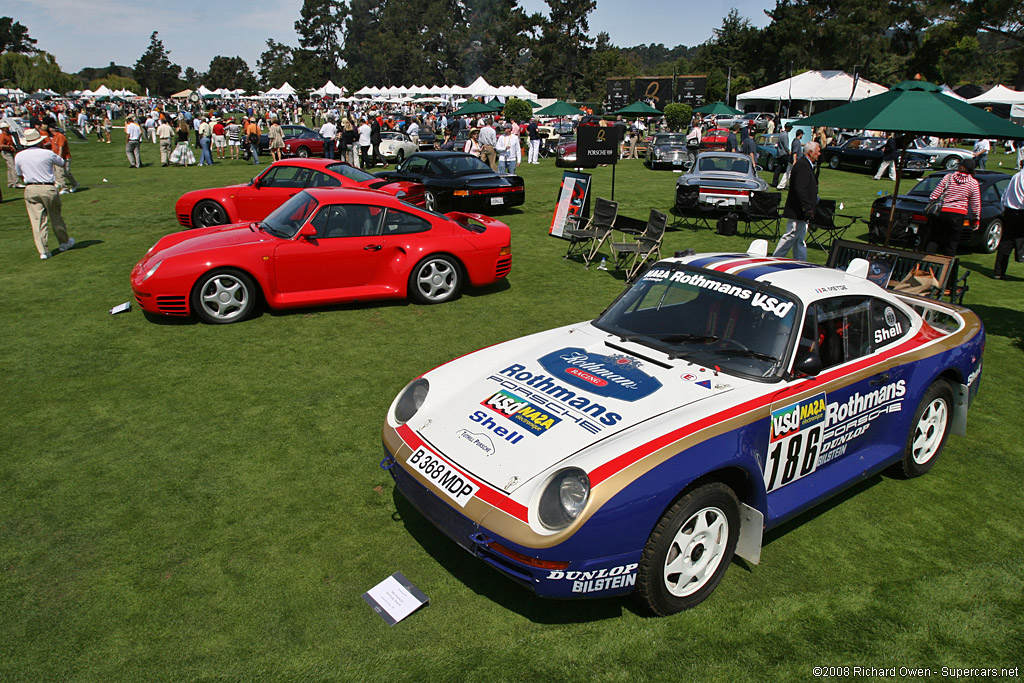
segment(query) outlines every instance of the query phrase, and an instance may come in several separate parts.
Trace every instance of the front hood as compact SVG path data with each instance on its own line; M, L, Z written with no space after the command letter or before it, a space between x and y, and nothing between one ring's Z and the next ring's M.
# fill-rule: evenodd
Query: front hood
M734 377L716 376L713 371L682 360L664 362L664 353L607 334L588 323L580 323L507 342L460 358L425 375L430 384L429 396L408 425L458 466L495 487L510 492L557 463L605 439L669 411L726 393L744 382Z
M157 243L150 257L164 258L207 250L270 241L280 240L254 227L250 227L249 222L181 232L166 236Z

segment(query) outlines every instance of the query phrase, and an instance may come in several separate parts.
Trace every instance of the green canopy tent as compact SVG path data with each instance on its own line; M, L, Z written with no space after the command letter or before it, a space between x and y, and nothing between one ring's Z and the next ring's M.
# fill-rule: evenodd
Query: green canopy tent
M717 101L694 109L694 113L718 115L720 114L731 115L739 115L743 113L741 110L732 107L721 101Z
M944 94L940 86L924 81L903 81L884 93L818 113L797 122L803 126L826 126L858 130L873 130L900 134L903 139L887 229L885 245L888 247L903 168L909 142L919 135L936 135L942 137L987 137L1003 139L1024 139L1024 128L983 110Z
M485 104L491 107L493 112L499 112L503 110L505 105L501 102L495 97L495 98Z
M535 115L544 116L558 117L576 115L584 115L585 112L561 100L557 101L535 112Z
M453 116L473 115L487 113L494 113L494 109L490 105L476 101L471 100L463 104L459 109L454 112Z
M542 106L538 103L532 100L529 99L523 100L534 109L538 109Z
M664 113L642 101L639 100L612 113L615 115L634 116L638 117L643 116L660 116Z

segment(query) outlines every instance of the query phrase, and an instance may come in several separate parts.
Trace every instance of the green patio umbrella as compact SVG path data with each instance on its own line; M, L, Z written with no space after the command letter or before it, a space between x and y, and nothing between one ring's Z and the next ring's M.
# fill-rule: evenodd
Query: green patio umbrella
M576 115L584 115L585 112L561 100L557 101L535 112L535 115L542 116L549 116L556 117Z
M980 137L1004 139L1024 139L1024 128L1000 117L944 94L940 86L924 81L903 81L887 92L821 112L798 121L799 125L812 127L819 126L882 131L904 135L904 141L899 161L886 235L887 248L895 213L895 208L907 146L913 138L924 134L945 137Z
M532 100L526 98L525 102L531 106L531 108L536 109L540 108L541 106L540 104Z
M465 103L457 110L452 114L456 116L479 114L486 113L493 113L494 109L488 105L474 100L472 100Z
M612 113L615 115L638 116L660 116L663 112L639 100Z
M739 115L743 113L741 110L732 107L721 101L717 101L694 109L694 113L705 114L711 114L715 115L720 114L735 115Z
M505 105L501 102L495 97L495 98L485 104L491 107L493 112L499 112L503 110Z

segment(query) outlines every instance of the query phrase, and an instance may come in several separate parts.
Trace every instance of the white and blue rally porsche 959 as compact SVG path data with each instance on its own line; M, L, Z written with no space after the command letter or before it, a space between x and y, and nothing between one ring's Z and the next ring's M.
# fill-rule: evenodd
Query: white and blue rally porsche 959
M653 265L596 319L527 336L477 351L435 369L412 381L391 404L383 431L385 462L400 492L434 525L474 555L540 596L556 598L608 596L634 592L653 613L667 615L697 605L715 589L735 554L758 564L763 532L888 467L909 478L926 473L937 460L949 432L965 434L967 410L979 387L985 338L981 320L967 308L885 290L866 279L868 262L856 259L845 272L765 255L765 244L758 240L747 254L704 254L665 259Z

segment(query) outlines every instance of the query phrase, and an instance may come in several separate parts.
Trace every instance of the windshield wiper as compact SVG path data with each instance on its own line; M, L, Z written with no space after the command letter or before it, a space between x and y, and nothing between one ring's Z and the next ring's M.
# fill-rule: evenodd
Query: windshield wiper
M276 229L264 222L259 222L259 228L275 236L286 238L291 238L288 234L282 231Z
M719 337L711 335L703 335L679 333L661 333L654 332L650 333L641 333L626 335L619 335L621 341L625 342L645 338L651 338L670 343L688 342L701 343L710 343L718 341Z
M733 349L717 349L711 350L708 352L717 355L731 355L749 357L768 362L779 363L780 359L764 353L750 349L731 348Z

